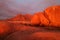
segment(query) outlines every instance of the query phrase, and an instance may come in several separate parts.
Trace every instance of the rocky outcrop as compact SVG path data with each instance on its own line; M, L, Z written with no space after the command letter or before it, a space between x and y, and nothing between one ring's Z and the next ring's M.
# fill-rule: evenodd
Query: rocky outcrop
M31 20L31 24L34 25L46 25L46 27L49 23L49 21L44 15L43 16L44 12L37 12L36 14L35 12L35 16L34 14Z
M18 15L8 19L5 20L7 21L30 21L32 16L31 14L18 14Z
M0 39L2 37L3 40L3 37L6 37L9 38L8 40L10 40L10 37L11 37L11 40L15 39L15 38L18 39L19 37L23 39L23 36L24 36L24 40L27 39L27 37L29 37L28 40L60 40L60 35L59 34L60 32L59 31L60 31L60 6L52 6L52 7L48 7L47 9L45 9L45 11L42 12L38 12L34 14L35 15L25 14L25 15L19 14L17 16L14 17L6 20L0 20ZM10 36L10 37L7 37L7 35L9 35L9 34L13 33L12 35L12 37ZM25 35L27 35L27 34L25 34L26 32L30 34L30 36L29 35L26 37ZM16 36L14 36L16 31L17 32ZM40 25L39 27L34 25ZM49 27L50 25L51 29L50 28L46 28ZM23 34L22 35L20 33L23 32ZM31 25L28 25L28 24L31 24ZM43 26L46 26L46 27L43 27ZM59 27L59 29L57 27ZM55 28L57 28L56 30ZM18 30L19 32L17 32ZM49 31L47 32L47 31ZM56 31L58 31L56 32ZM53 36L51 37L51 36ZM41 37L43 37L41 38ZM29 39L29 38L31 38ZM49 38L47 39L47 38ZM27 24L27 25L26 24ZM52 27L53 26L53 27ZM56 27L55 27L56 26ZM14 32L14 33L13 32ZM25 32L25 33L24 32ZM31 34L30 33L31 33ZM24 35L23 35L24 34ZM48 34L48 35L47 34ZM18 35L18 36L17 35ZM21 35L21 36L20 35ZM22 36L23 35L23 36ZM59 35L59 36L58 35ZM17 36L17 37L16 37ZM22 36L22 37L21 36ZM25 38L26 37L26 38ZM20 40L20 39L19 39Z
M32 17L31 22L31 23L36 25L37 24L41 24L39 25L43 24L42 25L50 26L54 26L59 27L60 25L60 6L51 6L53 7L49 7L43 12L42 12L34 13L36 14Z
M26 21L31 21L32 15L27 13L27 14L24 15Z
M6 20L8 21L24 21L25 20L24 15L20 14L18 14L18 15L9 19Z
M45 10L45 14L48 16L50 23L49 25L56 26L60 26L60 6L51 6L53 7L49 7Z

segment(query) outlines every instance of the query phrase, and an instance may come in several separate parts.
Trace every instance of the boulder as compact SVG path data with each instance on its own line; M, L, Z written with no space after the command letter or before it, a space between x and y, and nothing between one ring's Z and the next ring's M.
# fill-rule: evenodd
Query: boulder
M53 7L49 7L45 10L45 14L48 16L50 23L50 25L55 26L60 26L60 6L51 6Z
M38 12L34 14L31 20L31 24L36 25L36 24L48 26L55 26L53 27L57 26L55 27L60 27L60 6L52 6L47 8L46 7L45 11L41 12Z

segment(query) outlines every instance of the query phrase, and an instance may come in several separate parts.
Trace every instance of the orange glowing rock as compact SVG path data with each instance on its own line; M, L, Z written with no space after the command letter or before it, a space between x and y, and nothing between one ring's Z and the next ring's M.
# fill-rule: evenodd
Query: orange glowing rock
M30 21L32 16L32 15L27 13L27 14L24 15L26 21Z
M50 26L58 26L59 28L60 24L60 6L51 6L53 7L49 7L43 12L34 13L36 14L34 15L33 16L31 20L31 23L36 25L37 24Z
M40 21L37 13L35 14L34 14L31 20L31 24L32 24L36 25L40 23Z
M38 24L43 25L48 25L49 23L48 19L43 15L45 13L41 12L37 12L39 13L35 13L35 16L34 14L31 20L31 23L35 25L37 24L38 26Z
M22 15L24 14L19 14L16 16L8 19L5 21L30 21L32 16L33 15L28 14Z
M47 14L50 21L50 25L55 26L60 26L60 6L51 6L53 7L49 7L45 10L46 16Z
M12 18L6 20L11 21L24 21L25 19L23 15L21 14L18 15Z

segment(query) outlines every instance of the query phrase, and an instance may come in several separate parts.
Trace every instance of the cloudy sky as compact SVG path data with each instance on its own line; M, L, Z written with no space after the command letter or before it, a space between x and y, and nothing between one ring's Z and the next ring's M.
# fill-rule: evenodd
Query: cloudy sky
M0 0L0 19L4 19L12 17L20 13L24 13L23 14L27 13L34 14L36 12L42 11L49 6L56 5L60 5L60 0Z

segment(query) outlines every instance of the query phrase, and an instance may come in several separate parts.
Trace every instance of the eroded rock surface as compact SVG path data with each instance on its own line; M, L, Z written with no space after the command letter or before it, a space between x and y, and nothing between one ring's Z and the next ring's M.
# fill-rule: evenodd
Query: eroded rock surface
M33 24L41 24L45 25L52 26L60 27L60 6L50 6L52 7L48 7L44 12L38 12L32 17L31 22Z

